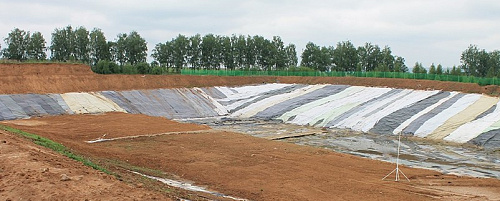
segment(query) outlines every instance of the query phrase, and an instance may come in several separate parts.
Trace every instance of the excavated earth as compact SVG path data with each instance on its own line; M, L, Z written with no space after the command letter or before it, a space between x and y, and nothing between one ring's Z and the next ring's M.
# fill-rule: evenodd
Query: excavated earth
M500 180L447 175L429 170L401 167L412 182L396 182L380 179L394 169L394 164L334 152L329 150L269 140L195 124L180 123L163 118L136 114L117 113L53 116L0 122L0 123L51 139L64 145L77 154L87 157L101 166L113 172L114 176L99 172L11 133L0 131L0 200L164 200L173 199L206 200L228 200L241 198L252 200L500 200ZM97 75L92 73L88 66L60 64L0 64L0 94L88 92L93 91L215 86L232 86L271 82L312 84L323 83L419 89L433 89L492 94L498 94L499 90L496 86L483 87L473 84L411 80L352 78L296 77L227 77L205 76ZM217 193L195 192L168 186L132 172L191 183ZM87 141L109 139L92 144Z

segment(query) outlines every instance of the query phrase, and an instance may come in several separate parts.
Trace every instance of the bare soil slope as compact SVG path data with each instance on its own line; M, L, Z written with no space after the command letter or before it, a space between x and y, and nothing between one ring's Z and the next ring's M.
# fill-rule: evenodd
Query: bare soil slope
M62 143L77 152L100 161L112 169L117 160L135 166L158 170L183 179L194 181L196 185L201 185L225 194L255 200L429 200L491 200L500 199L500 181L495 179L482 179L445 175L432 171L402 167L407 176L413 181L409 183L405 182L382 181L381 178L395 168L394 164L361 158L317 148L308 147L256 138L246 135L223 131L206 130L204 126L176 123L163 118L119 113L109 113L104 115L79 115L48 117L2 122L10 126L41 135ZM108 134L104 138L157 134L168 133L162 135L133 138L90 144L84 142ZM201 131L195 134L167 134L172 131L181 131L186 132L190 130ZM19 179L12 177L8 179Z
M114 177L88 167L79 162L75 161L46 148L38 146L13 134L0 130L0 200L156 200L169 200L171 199L157 192L127 184L116 179Z
M470 93L483 93L497 96L500 92L499 86L480 86L476 84L466 83L446 82L423 80L414 80L378 78L334 77L277 77L273 76L259 77L236 77L169 75L101 75L93 73L88 65L68 64L0 64L0 94L37 93L53 93L82 92L112 90L152 89L165 88L188 87L231 86L277 82L286 83L321 84L325 83L332 84L342 84L362 86L372 86L402 88L417 89L436 89L450 91L458 91Z

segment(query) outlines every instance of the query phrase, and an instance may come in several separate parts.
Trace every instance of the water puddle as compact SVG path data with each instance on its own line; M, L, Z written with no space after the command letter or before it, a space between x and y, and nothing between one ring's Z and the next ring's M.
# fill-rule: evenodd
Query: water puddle
M199 192L210 194L218 197L235 200L240 201L247 201L247 199L244 199L231 196L225 195L221 193L210 191L202 187L197 186L187 183L173 180L169 179L161 178L147 175L137 172L131 171L132 173L140 175L147 178L156 180L161 182L167 185L179 188L190 191Z

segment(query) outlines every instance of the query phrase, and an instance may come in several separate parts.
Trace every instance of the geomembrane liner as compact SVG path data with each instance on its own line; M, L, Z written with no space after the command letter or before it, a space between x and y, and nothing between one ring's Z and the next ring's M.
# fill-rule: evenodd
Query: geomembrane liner
M303 95L298 97L296 97L274 105L258 113L252 117L263 119L271 119L280 116L286 112L291 110L300 106L325 97L338 93L344 90L350 86L344 85L328 85L324 87Z
M0 95L0 120L10 120L45 115L99 113L116 111L165 117L171 119L186 119L225 116L236 118L255 118L267 120L280 120L286 123L319 127L342 128L381 134L413 134L419 137L438 139L460 143L471 143L490 148L500 148L500 114L499 99L477 94L466 94L455 92L431 91L338 85L311 85L274 83L270 84L235 87L188 88L97 92L53 94L22 94Z
M408 135L414 135L417 130L426 122L437 115L441 112L448 108L456 102L466 94L459 93L457 94L453 94L453 97L446 101L441 104L425 114L424 114L413 121L405 128L403 130L403 134Z
M370 131L371 133L382 134L392 133L394 129L395 129L405 121L410 118L415 114L430 106L434 104L445 97L449 96L450 92L440 92L436 94L418 102L408 107L403 108L384 117L378 121L375 125Z

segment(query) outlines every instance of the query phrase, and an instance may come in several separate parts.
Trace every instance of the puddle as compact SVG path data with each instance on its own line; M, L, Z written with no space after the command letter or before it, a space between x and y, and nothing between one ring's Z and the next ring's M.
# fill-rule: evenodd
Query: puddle
M223 118L212 118L214 119L190 120L191 123L199 123L208 125L215 129L221 129L248 134L257 137L271 139L275 136L294 135L298 137L285 138L279 141L289 142L301 145L320 147L335 151L372 159L395 163L397 151L397 136L387 135L366 134L349 130L335 129L325 129L287 124L275 121L239 120L227 120ZM429 141L421 140L413 140L410 138L402 137L401 142L400 163L410 167L430 169L434 170L447 174L464 175L476 177L500 178L500 169L499 165L500 153L478 149L473 147L455 145L443 143L436 143ZM314 135L298 135L298 134L314 133Z
M238 198L231 196L225 195L221 193L216 192L207 190L205 188L197 186L187 183L173 180L169 179L161 178L147 175L137 172L131 171L132 173L140 175L144 177L145 177L159 181L167 185L179 188L190 191L200 192L210 194L219 197L240 201L247 201L247 199Z

